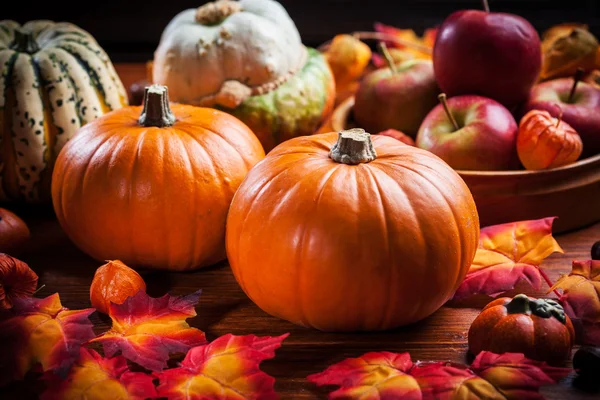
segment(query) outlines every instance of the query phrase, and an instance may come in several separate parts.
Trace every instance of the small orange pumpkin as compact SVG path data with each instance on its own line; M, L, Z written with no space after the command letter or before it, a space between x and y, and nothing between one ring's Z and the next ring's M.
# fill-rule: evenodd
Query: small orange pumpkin
M90 287L90 299L92 306L102 313L108 314L110 303L121 304L129 297L134 295L141 290L146 291L146 286L145 281L137 272L118 260L113 260L99 267L96 271Z
M225 258L225 221L231 199L250 168L264 157L264 151L256 137L246 125L233 116L214 109L175 104L169 107L166 86L152 85L146 90L144 107L126 107L110 113L84 126L60 153L54 171L52 189L54 209L63 228L74 243L86 253L98 260L118 259L131 266L142 266L155 269L188 270L213 264Z
M6 253L16 255L20 253L24 248L30 237L30 232L25 222L12 212L3 208L0 208L0 253Z
M517 139L517 150L519 158L526 169L535 170L553 168L574 163L580 156L583 149L583 143L577 132L568 124L560 119L553 118L549 112L540 110L531 110L521 119Z
M248 296L266 312L294 323L327 331L381 330L415 322L433 313L452 296L469 269L478 245L479 223L476 207L468 188L456 172L435 155L382 135L370 135L360 128L336 133L328 133L296 138L281 144L250 172L235 195L228 216L226 241L228 258L235 277Z
M523 353L526 357L537 360L558 363L569 357L574 342L575 336L573 325L560 304L554 300L548 299L534 299L523 294L519 294L513 298L500 298L489 303L471 325L468 335L469 350L475 355L484 350L496 353L512 352Z

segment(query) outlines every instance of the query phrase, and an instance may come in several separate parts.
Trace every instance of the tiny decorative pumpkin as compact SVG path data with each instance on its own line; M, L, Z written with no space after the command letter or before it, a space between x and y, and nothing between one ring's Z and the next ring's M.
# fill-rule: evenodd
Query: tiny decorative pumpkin
M25 222L15 214L3 208L0 208L0 253L6 253L16 255L20 253L24 248L30 236L30 232Z
M558 118L553 118L548 111L531 110L521 119L517 139L517 150L520 161L526 169L535 170L553 168L574 163L580 156L583 149L583 144L579 135L570 125Z
M550 299L534 299L523 294L519 294L513 298L499 298L489 303L471 325L468 335L469 350L475 355L484 350L496 353L503 353L507 352L522 353L528 358L553 363L558 363L569 357L575 338L574 328L569 318L565 313L563 308L557 301Z
M121 304L129 297L134 295L141 290L146 291L146 285L143 279L137 272L118 260L109 261L96 270L94 277L90 286L90 299L92 306L102 313L108 314L110 303Z
M193 105L217 107L235 115L248 125L257 135L266 151L283 141L296 136L313 134L332 110L335 97L335 83L330 69L324 56L314 49L308 49L303 46L295 25L285 10L278 2L271 0L220 0L205 4L197 9L188 9L178 14L166 27L154 56L153 71L153 82L169 86L171 98L175 101Z
M90 34L74 25L43 20L28 22L22 26L13 20L0 21L0 68L2 75L0 82L0 141L4 150L0 156L0 166L2 173L0 180L0 200L36 202L50 200L51 175L56 158L65 144L81 126L112 110L117 109L127 104L127 94L109 58Z
M228 258L235 277L246 294L264 311L297 324L328 331L383 330L414 322L429 316L452 296L469 269L478 245L479 221L474 201L466 185L454 170L432 153L406 145L383 135L370 135L360 128L297 138L280 145L250 172L236 193L228 215L226 240Z
M73 140L68 143L58 157L53 178L52 193L55 212L62 227L75 244L97 260L118 259L129 265L172 270L187 270L213 264L225 258L224 240L226 215L233 195L250 168L264 157L264 151L250 129L235 117L214 109L174 104L170 110L166 87L154 85L146 89L144 107L126 107L106 115L82 128Z

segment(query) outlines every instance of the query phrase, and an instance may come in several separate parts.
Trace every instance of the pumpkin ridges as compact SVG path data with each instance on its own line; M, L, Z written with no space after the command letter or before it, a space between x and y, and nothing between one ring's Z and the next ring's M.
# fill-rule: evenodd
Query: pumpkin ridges
M41 77L45 84L43 89L47 97L50 111L48 120L52 121L50 126L53 131L52 138L52 151L55 159L58 154L69 138L68 132L71 124L72 115L78 112L75 101L68 101L68 93L73 90L69 85L69 81L63 78L64 74L60 69L55 58L48 52L43 50L33 56L39 67L42 75Z
M36 88L40 83L35 72L32 58L27 54L19 53L13 69L13 86L16 96L16 106L13 110L13 129L14 135L11 139L16 155L16 174L20 197L33 201L39 200L39 187L40 175L47 165L43 155L47 147L45 142L43 128L44 110L42 101Z
M439 190L436 184L432 182L428 177L420 173L406 164L401 164L404 172L400 173L396 176L396 171L391 171L382 164L373 164L372 168L376 168L385 173L395 184L399 192L404 194L410 210L413 210L413 217L418 227L418 232L428 231L430 227L425 224L423 220L425 216L415 212L414 210L418 210L419 206L415 204L412 198L413 193L409 193L406 188L402 187L400 183L406 175L414 174L419 179L421 179L437 190L441 198L443 198L451 214L455 217L455 214L444 195ZM428 245L424 239L417 243L411 243L411 246L419 249L418 253L422 254L424 258L423 265L428 267L434 263L430 259L430 253L427 249ZM422 280L414 284L425 288L432 278L428 273L423 273L418 276L413 276L412 281L418 277ZM414 304L408 317L414 318L415 313L422 312L422 304ZM420 187L422 185L416 185Z
M128 96L125 88L119 77L117 72L105 51L99 47L97 42L88 38L78 36L76 37L64 37L60 39L64 42L74 42L79 44L98 57L108 72L108 76L116 87L115 91L118 92L121 101L121 105L128 105ZM91 41L96 47L96 49L92 48L90 45Z
M97 97L104 113L119 107L120 103L120 99L109 99L112 97L118 96L118 92L109 86L110 87L105 87L108 82L103 82L103 76L97 73L96 66L101 65L105 65L99 58L97 54L93 53L90 49L78 42L72 41L61 41L61 43L55 47L65 50L70 54L82 65L83 69L89 77L91 84L99 95ZM93 57L85 57L83 53L86 52L92 53Z
M310 231L312 224L310 223L311 219L318 215L317 211L324 192L331 179L342 169L339 166L332 169L321 178L318 187L315 192L316 196L313 207L314 212L308 214L307 220L304 224L303 232L301 236L300 243L297 249L297 259L296 278L297 286L295 292L299 294L297 302L300 313L301 323L306 326L316 326L315 322L311 322L312 316L310 318L306 312L306 307L303 303L308 296L302 293L303 286L307 286L310 293L311 289L310 284L302 285L304 275L301 267L304 261L303 253L309 246L305 243L306 233ZM331 168L326 163L324 167L314 169L311 174L307 173L303 179L309 178L313 174L317 175L321 169L327 169ZM302 185L302 179L288 191L292 194L294 189ZM282 207L285 203L281 202L278 207Z
M264 182L264 185L256 191L256 195L246 203L247 207L244 209L234 211L241 212L243 215L250 216L254 207L260 207L262 201L269 196L267 192L271 186L276 184L279 178L284 178L283 174L303 161L301 158L296 157L289 161L285 161L278 160L277 165L280 165L285 162L281 167L281 171L274 173L270 180ZM235 242L235 246L239 247L242 239L240 233L246 229L245 226L250 221L246 218L238 229L238 233L232 236L239 238ZM267 170L278 167L270 165L265 161L255 167L260 170ZM240 285L245 292L252 298L251 294L247 291L245 275L240 275ZM281 207L285 207L285 203L282 202L273 206L271 211L271 215L275 215ZM230 260L230 265L235 274L242 271L236 270L234 265L236 260ZM299 308L301 303L301 299L298 295L295 303ZM323 160L315 159L314 163L323 163ZM230 208L228 218L232 214L233 208ZM232 228L228 222L227 231ZM320 168L327 168L327 163ZM235 194L233 203L239 192ZM259 171L258 177L262 175ZM240 254L237 251L233 254ZM297 277L295 282L298 282ZM305 175L302 179L306 178Z
M96 119L104 114L103 109L103 100L102 96L97 96L97 87L94 83L94 81L90 75L90 70L76 55L61 47L53 47L52 51L56 56L61 66L64 70L65 75L71 82L76 101L77 106L82 125L86 124Z
M301 162L302 160L298 158L280 166L281 170L273 175L270 180L265 180L261 188L255 191L255 196L247 202L248 206L246 211L244 211L244 215L248 216L254 206L260 204L256 201L265 189L271 184L273 184L280 175L286 172L285 166L291 166L291 164ZM268 161L261 161L254 167L258 170L268 169L272 166L266 162ZM239 270L240 275L238 281L243 291L247 293L244 282L245 282L244 277ZM241 195L238 189L234 195L232 202L232 205L235 201L235 198ZM247 220L246 218L239 230L243 231ZM238 254L238 251L231 251L227 248L227 252L233 254ZM232 244L228 241L226 242L226 248ZM228 215L228 220L232 214L231 209ZM229 223L227 223L227 230L231 229ZM237 247L240 243L235 242ZM230 260L230 265L234 262ZM239 237L239 235L234 235L235 237ZM231 265L232 270L235 268Z
M50 197L51 183L51 177L55 159L57 155L54 150L56 143L56 139L58 132L53 116L53 107L50 103L48 90L45 88L47 82L41 74L41 67L36 57L31 57L32 68L37 79L38 85L37 89L43 109L43 139L46 147L43 156L46 165L44 169L39 172L39 180L37 184L37 192L38 200L46 200ZM48 197L41 199L42 193L47 193Z
M184 141L180 137L181 144L185 150L184 149L184 153L187 157L186 169L191 172L192 179L195 181L198 179L194 165L192 160L192 156L190 150ZM190 247L188 248L194 249L193 253L191 257L195 264L200 259L198 246L195 245L197 236L198 237L197 228L195 227L191 229L190 242ZM197 198L198 194L197 193L198 191L196 186L192 186L192 194L191 198L193 199ZM191 215L197 215L197 202L192 202L193 206L192 207Z
M60 203L61 207L54 207L59 221L68 221L72 218L68 218L67 212L75 213L76 209L72 208L70 204L67 204L67 194L70 198L71 193L79 190L84 187L85 177L87 173L87 167L82 172L62 165L60 156L57 163L55 166L55 172L58 168L58 173L53 173L53 181L59 179L67 183L67 186L60 186ZM67 223L61 223L63 229L69 237L74 231L74 227ZM111 138L104 134L104 137L100 136L99 138L101 142L99 148L107 142ZM96 153L95 150L92 154L86 156L90 161ZM71 166L75 163L64 161L65 165ZM75 136L74 141L84 136L82 134ZM87 243L82 245L84 252L88 246ZM78 158L82 157L82 153L75 156ZM62 180L60 175L65 171L64 176ZM70 176L76 174L75 178ZM88 161L87 166L91 165ZM54 189L56 185L53 185L53 191ZM74 221L77 221L77 216ZM86 235L88 231L83 234ZM53 199L55 196L53 193Z
M61 49L53 49L49 57L59 65L59 69L62 75L62 77L67 83L71 91L71 95L67 101L72 101L75 107L77 119L75 120L76 124L72 123L74 129L78 129L85 125L88 121L84 117L81 112L80 101L81 103L81 96L79 87L72 76L69 72L68 63L72 60L69 60L70 54Z
M227 136L219 134L215 128L210 129L208 128L204 128L213 135L210 135L219 138L219 141L226 143L226 145L232 149L232 151L239 155L249 171L253 166L252 161L252 157L258 156L262 158L265 154L261 144L260 143L257 138L252 150L252 148L243 148L239 147L234 143L229 140ZM240 135L247 134L251 134L253 138L255 137L252 132L248 129L247 131L237 131ZM189 130L180 128L182 130L187 131Z
M395 255L391 253L390 238L390 230L387 218L386 199L385 195L381 192L381 186L377 174L379 170L376 168L365 168L364 170L370 175L373 188L373 191L378 194L381 212L379 219L382 224L382 229L385 233L383 236L385 239L384 253L387 253L389 257L389 263L394 264ZM395 297L395 293L397 292L396 284L397 280L395 268L389 268L387 271L387 281L391 283L385 287L385 293L382 297L389 299L385 303L384 310L382 313L382 319L378 325L380 327L386 326L392 318L392 306L395 301L392 297Z
M404 165L404 167L423 177L425 179L434 187L445 200L454 217L456 231L459 235L459 239L461 243L478 243L480 237L470 238L466 238L461 235L462 230L458 229L457 221L461 221L461 216L452 206L453 200L440 190L440 186L438 182L433 182L430 178L425 176L411 167ZM456 275L454 290L458 288L466 275L473 259L475 252L474 248L472 252L472 256L468 255L461 249L460 256L460 265L463 265L463 272ZM429 165L420 164L421 167L428 169L430 173L437 175L439 173ZM471 193L463 182L465 193ZM479 226L478 215L474 215L471 217L477 217L477 224ZM442 160L435 160L436 163L442 163ZM440 179L445 180L445 177L440 177ZM415 163L416 159L411 161Z
M16 105L16 95L13 89L9 83L12 79L12 71L18 55L12 51L9 58L3 66L3 73L2 77L3 87L3 105L0 128L2 129L1 136L2 157L0 160L1 168L1 192L2 196L9 199L18 197L18 186L15 179L16 155L12 143L13 125L12 116L12 110Z

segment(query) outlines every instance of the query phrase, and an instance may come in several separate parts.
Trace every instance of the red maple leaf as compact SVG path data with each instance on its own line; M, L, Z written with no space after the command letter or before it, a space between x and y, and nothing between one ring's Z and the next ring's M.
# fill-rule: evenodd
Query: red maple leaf
M129 400L141 400L158 397L152 375L139 372L131 372L124 357L118 356L108 359L102 357L93 350L88 350L82 347L80 351L80 357L71 369L67 377L63 379L52 374L47 377L48 389L41 395L41 400L57 400L72 399L103 400L109 396L114 399Z
M471 365L473 371L496 387L503 395L507 399L516 399L520 400L537 399L544 399L538 391L541 386L553 384L557 381L567 376L572 370L568 368L552 367L543 362L528 359L523 354L517 353L510 353L498 354L482 351L475 359Z
M408 353L397 354L388 352L368 353L360 357L347 359L328 368L324 372L311 375L306 379L319 385L335 385L341 388L329 394L329 399L348 400L408 399L429 400L480 399L525 400L542 398L538 391L541 386L554 383L569 373L571 369L550 367L544 363L527 359L522 354L510 353L499 355L484 351L479 354L470 366L440 362L412 362Z
M414 365L408 353L399 354L387 352L371 352L357 358L350 358L329 367L323 372L310 375L306 379L318 385L335 385L341 387L329 395L329 399L335 400L352 399L370 400L381 399L395 399L420 400L422 397L420 388L415 378L408 373Z
M554 252L564 252L552 236L552 226L555 216L538 220L523 221L491 226L481 229L480 244L470 269L455 295L454 299L461 299L477 294L496 296L514 288L519 281L523 280L529 283L534 289L539 290L543 279L551 286L551 282L539 266L544 259Z
M135 295L127 298L123 304L111 304L109 308L109 315L112 319L113 325L109 331L89 341L89 343L99 343L103 345L105 355L110 358L120 350L124 357L150 370L159 371L165 368L170 354L187 352L191 347L206 343L205 334L198 329L190 327L186 321L187 318L196 316L195 307L199 299L201 290L186 296L172 296L167 294L159 298L152 298L143 291L138 291Z
M600 345L600 261L596 260L588 260L584 261L573 261L572 266L572 271L567 275L562 275L550 290L562 290L560 301L577 329L577 340L581 343L595 345Z
M263 360L274 357L275 351L289 334L276 337L237 336L226 334L208 344L192 348L187 354L180 367L166 370L155 374L159 378L158 395L173 400L227 400L231 399L264 400L278 399L273 387L275 379L260 370L259 365Z
M12 380L22 379L29 370L54 371L60 374L65 373L72 364L78 358L80 345L94 337L92 324L87 317L96 310L91 308L80 310L69 310L63 307L57 293L43 299L33 298L15 298L12 310L4 311L0 316L0 387Z

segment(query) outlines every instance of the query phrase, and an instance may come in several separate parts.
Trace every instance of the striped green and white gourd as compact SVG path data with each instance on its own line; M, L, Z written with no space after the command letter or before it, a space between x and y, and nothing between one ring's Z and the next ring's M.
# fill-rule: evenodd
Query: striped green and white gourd
M34 202L49 201L52 171L56 157L65 144L81 126L112 110L127 105L127 94L108 56L89 33L70 23L41 20L27 22L22 26L15 21L5 20L0 23L0 200Z

